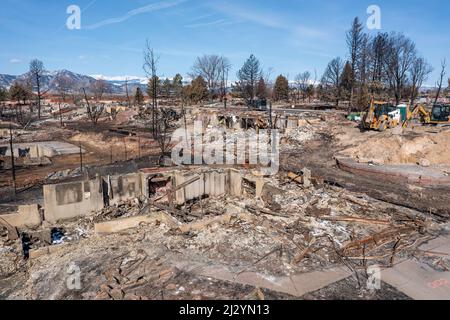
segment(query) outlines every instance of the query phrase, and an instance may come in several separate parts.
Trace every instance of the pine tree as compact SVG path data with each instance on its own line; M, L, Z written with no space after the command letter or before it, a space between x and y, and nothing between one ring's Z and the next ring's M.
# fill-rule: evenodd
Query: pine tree
M32 95L32 93L31 88L21 84L17 82L16 82L10 87L9 91L9 95L10 99L17 101L19 105L21 101L26 105L26 101L30 99Z
M251 55L244 64L242 68L238 72L237 76L239 80L237 84L236 88L247 102L250 105L255 98L256 92L256 86L259 80L262 76L262 71L259 60L253 55Z
M187 86L184 91L184 95L185 95L187 99L194 103L198 103L208 98L208 89L207 84L203 77L199 76L191 82L191 85Z
M267 97L267 87L264 79L261 77L259 81L257 86L257 90L256 94L259 99L266 99Z
M135 105L141 106L144 102L144 96L140 87L137 87L135 97Z
M159 78L159 77L156 76L151 78L150 79L147 86L147 93L150 98L151 99L156 98L160 95L161 89L161 82ZM156 93L156 95L154 98L154 93ZM155 83L155 87L154 85Z
M342 93L348 100L350 97L353 84L354 75L350 62L347 62L342 73L340 81L341 82L340 84L342 88Z
M362 49L363 42L365 36L363 30L363 26L358 17L353 20L351 28L347 33L347 43L349 51L351 69L353 70L353 78L351 79L350 90L350 100L353 101L354 93L355 85L356 87L357 75L354 73L357 69Z
M0 87L0 102L6 101L7 100L7 96L8 94L5 88L1 86Z
M176 74L173 80L173 85L172 83L174 97L177 99L181 99L182 95L183 87L183 78L180 74Z
M279 76L278 76L275 83L274 92L274 97L275 101L288 101L289 99L289 83L287 78L282 75L281 75Z
M172 87L172 82L167 78L166 78L163 83L162 86L162 94L164 98L169 99L171 97Z

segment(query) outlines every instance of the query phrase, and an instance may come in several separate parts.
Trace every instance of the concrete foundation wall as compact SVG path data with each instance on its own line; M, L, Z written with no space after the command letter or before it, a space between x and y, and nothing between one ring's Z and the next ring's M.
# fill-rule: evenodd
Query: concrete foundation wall
M197 182L192 183L184 188L179 190L175 194L175 202L179 205L181 205L187 201L192 200L201 196L205 194L204 181L203 174L192 174L179 172L175 172L173 177L174 181L174 186L175 188L180 185L193 178L197 175L200 176L200 180L196 181Z
M253 185L254 189L254 196L258 198L262 196L264 186L267 182L268 184L267 180L262 177L259 177L251 175L246 175L242 178L244 179Z
M100 210L104 208L104 191L109 197L109 204L114 205L143 195L143 178L141 173L135 173L126 175L107 178L98 177L92 180L81 182L77 182L54 185L48 185L44 186L44 192L45 220L54 223L60 220L65 220L89 215L93 212Z
M19 149L26 150L24 149L29 149L28 157L35 158L37 158L41 157L38 155L40 154L39 149L37 145L21 145L15 144L17 145L13 145L14 155L17 158L19 158ZM5 156L11 157L11 151L9 146L3 146L1 147L6 147L7 149Z
M289 130L296 129L298 127L298 123L299 119L296 117L288 117L287 122L287 124L286 129Z
M148 197L149 195L149 187L147 177L148 179L148 175L144 174L140 174L140 181L142 188L141 186L141 190L142 194Z
M65 220L88 215L103 208L105 203L104 196L109 200L109 205L115 205L121 202L144 196L149 197L149 179L156 174L140 173L109 177L98 177L92 180L81 182L66 183L55 185L44 185L45 220L54 223L60 220ZM168 189L175 188L198 175L200 179L175 192L174 203L181 205L188 201L204 196L217 197L229 194L231 196L238 197L242 196L242 173L233 169L217 170L190 172L175 171L162 173L160 178L167 178L169 182ZM257 178L257 194L260 194L262 187ZM170 188L170 178L174 182Z
M32 228L37 227L41 225L42 221L38 205L24 205L19 207L19 209L17 213L8 214L0 215L0 220L4 220L9 224L17 228Z
M125 201L132 199L141 197L143 194L143 189L142 176L139 172L135 174L131 174L120 176L112 177L110 178L112 190L112 198L110 194L109 201L110 205L114 205L119 203Z
M228 181L228 194L231 196L236 197L240 197L242 194L242 175L239 171L232 169L229 170Z
M104 206L102 182L102 178L97 178L93 180L81 182L77 182L54 185L44 185L44 200L45 212L44 216L47 221L54 223L60 220L64 220L89 215L95 211L101 210Z
M79 152L79 147L75 146L68 143L56 141L49 141L47 142L26 143L14 144L13 147L14 157L20 157L19 150L20 149L24 150L29 149L27 156L31 158L54 157L60 155L71 154L75 154ZM11 156L11 151L9 145L1 145L0 148L6 148L6 156Z
M204 183L205 194L210 196L215 197L221 196L226 194L228 190L227 183L228 185L228 174L226 171L222 172L211 171L203 174L205 185Z
M38 149L38 157L47 157L51 158L52 157L57 156L57 152L53 149L46 146L40 146L39 144Z
M196 116L196 120L202 121L204 126L225 126L231 129L238 130L245 130L251 127L258 127L258 121L268 124L268 119L258 114L254 114L238 113L234 114L229 112L214 112L210 113L201 113ZM275 128L282 130L293 130L304 125L308 122L301 116L273 113L273 119ZM245 123L251 124L248 128Z
M211 170L207 172L194 173L194 174L178 172L174 173L174 186L175 188L180 185L196 176L200 176L200 179L182 189L177 191L175 195L175 201L179 206L187 201L199 198L205 195L212 197L216 197L225 195L229 193L234 196L241 196L241 177L239 172L234 170Z
M279 129L285 129L287 125L287 121L286 117L278 117L277 119L276 117L275 123L275 127Z

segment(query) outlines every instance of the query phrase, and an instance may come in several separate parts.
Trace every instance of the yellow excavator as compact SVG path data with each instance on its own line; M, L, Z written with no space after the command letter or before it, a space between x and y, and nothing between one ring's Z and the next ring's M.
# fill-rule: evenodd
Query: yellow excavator
M444 105L440 104L440 105L437 104L433 106L430 118L431 118L429 123L437 125L438 124L450 124L450 105Z
M407 117L402 126L404 128L408 127L409 124L412 119L416 119L419 118L421 123L424 124L430 123L431 121L430 113L426 110L425 106L421 104L419 104L410 112L409 110L407 113Z
M429 125L450 124L450 105L437 105L437 104L432 107L431 113L427 111L424 105L418 103L412 112L408 113L407 119L404 122L402 127L407 128L410 122L414 118L419 118L421 123L425 125Z
M400 122L400 113L398 109L392 104L386 102L380 101L376 101L372 97L368 112L364 114L361 120L361 128L368 130L376 130L382 132L388 129L397 127Z

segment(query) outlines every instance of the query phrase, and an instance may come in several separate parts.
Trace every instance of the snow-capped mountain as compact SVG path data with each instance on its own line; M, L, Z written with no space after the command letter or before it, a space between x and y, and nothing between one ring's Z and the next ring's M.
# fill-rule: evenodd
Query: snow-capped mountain
M89 76L75 73L67 70L61 70L52 72L46 71L41 78L41 86L43 90L48 90L51 92L56 92L58 87L57 80L62 77L68 80L72 88L80 88L84 87L89 88L89 86L97 80L105 80L109 85L109 92L116 94L121 94L125 92L126 82L128 78L128 86L129 92L135 91L138 86L145 90L147 82L145 78L131 76L109 77L98 75ZM16 81L23 82L29 81L30 77L30 72L18 76L2 74L0 74L0 86L8 88Z
M58 78L63 77L75 86L87 86L95 81L95 79L91 77L79 74L77 74L67 70L61 70L52 72L45 71L41 78L41 85L44 90L54 90L58 87L56 83ZM15 81L22 82L26 82L32 79L30 72L17 76L7 75L0 75L0 85L6 87L10 87Z
M132 76L113 76L95 75L91 75L91 77L95 79L100 80L100 79L105 80L112 84L121 85L125 85L128 81L128 84L136 85L138 84L142 85L146 85L148 83L148 79L144 77Z
M7 87L9 87L12 82L18 77L12 75L0 74L0 86Z

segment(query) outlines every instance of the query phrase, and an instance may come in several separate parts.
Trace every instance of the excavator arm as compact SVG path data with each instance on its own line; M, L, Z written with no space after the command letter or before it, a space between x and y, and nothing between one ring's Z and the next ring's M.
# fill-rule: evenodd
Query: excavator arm
M363 116L361 119L361 128L364 129L370 129L372 123L375 116L375 109L374 100L372 96L371 101L369 107L368 107L366 112L364 112Z
M427 124L431 122L431 116L429 112L427 112L425 108L422 104L418 104L410 114L408 114L407 118L403 123L403 128L407 128L409 124L409 123L413 118L417 118L419 116L421 121L423 124Z

